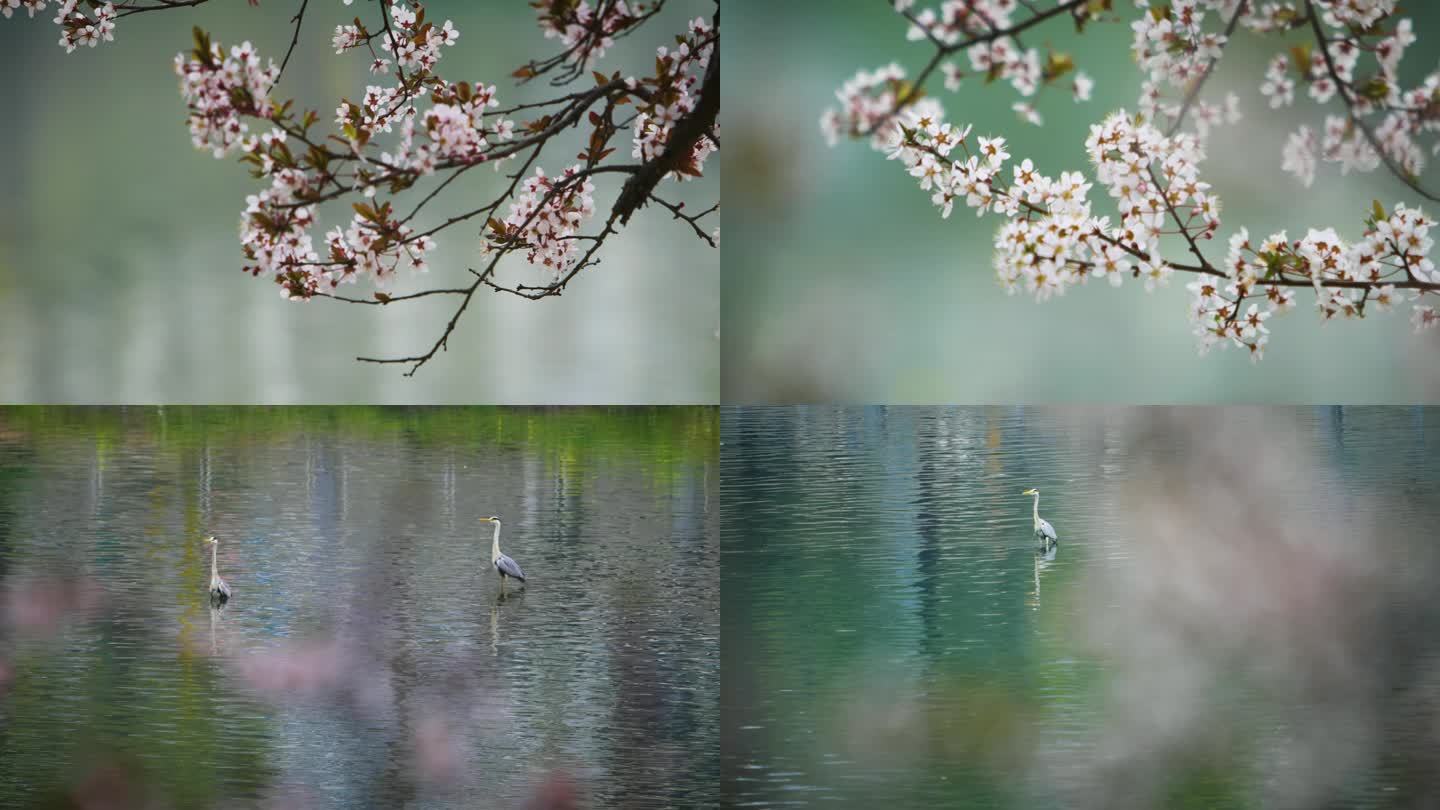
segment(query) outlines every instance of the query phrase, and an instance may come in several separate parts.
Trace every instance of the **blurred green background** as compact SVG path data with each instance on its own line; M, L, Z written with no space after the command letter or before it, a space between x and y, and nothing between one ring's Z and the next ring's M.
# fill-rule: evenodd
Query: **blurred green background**
M0 400L11 402L475 402L623 403L714 402L719 391L719 257L666 215L644 210L606 249L601 266L578 277L564 296L538 303L498 294L477 294L448 348L412 379L401 377L402 367L358 364L355 355L405 356L429 349L455 302L415 302L381 309L320 300L303 305L282 300L272 282L243 275L237 233L244 197L260 187L234 160L218 161L190 146L171 59L190 44L190 26L201 25L227 46L248 38L277 62L291 38L290 18L300 1L264 0L258 9L238 0L214 1L200 7L120 19L113 42L64 54L51 7L30 20L22 13L0 23L0 106L5 110L0 145ZM541 100L547 86L515 87L509 73L527 59L555 53L559 42L544 38L527 3L430 2L430 15L453 20L462 37L441 59L442 76L498 84L501 104ZM337 57L330 44L335 24L375 14L373 3L310 2L299 47L276 93L317 109L326 131L339 98L359 96L373 80L360 53ZM660 17L607 53L603 67L639 73L689 18L713 13L706 0L672 0ZM459 226L441 234L430 273L395 289L466 285L478 260L477 229ZM420 219L430 225L497 193L502 176L481 171L453 184ZM663 187L666 198L707 206L719 197L719 154L705 179ZM538 163L553 172L573 162L580 142L573 136L549 146ZM539 283L544 279L518 258L502 264L502 278ZM348 216L348 204L321 210L315 237ZM618 185L607 177L597 183L597 206L607 211ZM352 291L366 297L373 287L363 282Z
M723 396L728 402L829 400L911 402L1103 401L1108 402L1405 402L1440 395L1440 334L1414 335L1408 307L1362 321L1320 324L1310 296L1302 295L1295 311L1271 320L1272 342L1259 366L1234 351L1199 358L1186 314L1188 279L1178 273L1167 289L1148 295L1133 281L1118 290L1094 283L1043 304L1002 292L991 268L992 237L1001 220L959 211L944 221L909 176L860 142L826 148L817 123L838 87L857 71L899 61L913 78L932 54L928 44L906 42L904 21L880 2L817 5L743 0L729 5L723 122L729 137L730 222L724 247ZM1242 32L1205 90L1210 101L1238 92L1246 119L1213 135L1201 177L1214 185L1223 203L1221 233L1208 252L1214 262L1224 258L1224 239L1244 224L1254 234L1332 226L1347 238L1358 238L1370 199L1417 204L1418 197L1385 173L1341 177L1337 166L1323 165L1311 190L1280 170L1281 148L1289 132L1301 123L1320 128L1324 113L1299 89L1295 108L1272 114L1258 90L1266 60L1282 46ZM1119 107L1134 110L1141 77L1130 55L1128 25L1095 24L1080 38L1064 20L1034 29L1024 44L1070 51L1097 83L1093 100L1079 105L1055 88L1038 96L1045 127L1024 125L1009 108L1019 97L1011 88L970 78L956 94L930 83L953 122L974 124L976 134L1003 134L1015 159L1031 157L1046 175L1088 168L1082 143L1090 125ZM1407 86L1435 65L1433 42L1440 29L1440 7L1407 3L1420 39L1404 62ZM1097 187L1089 193L1097 213L1115 216L1107 194ZM1129 20L1135 12L1129 2L1115 4ZM1426 185L1440 187L1440 172L1431 170Z

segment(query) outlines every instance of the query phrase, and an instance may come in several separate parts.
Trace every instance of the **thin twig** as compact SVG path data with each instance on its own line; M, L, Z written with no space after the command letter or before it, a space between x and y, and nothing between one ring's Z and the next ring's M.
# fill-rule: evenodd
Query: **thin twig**
M300 31L308 4L308 0L302 0L300 8L291 20L294 24L291 42L282 61L279 74L277 74L275 82L278 84L279 78L283 74L288 63L298 43Z
M718 210L719 202L695 215L688 215L683 212L683 203L671 203L651 193L650 199L670 210L673 214L675 219L683 220L691 225L697 235L712 247L716 246L712 237L699 226L698 220L709 214Z

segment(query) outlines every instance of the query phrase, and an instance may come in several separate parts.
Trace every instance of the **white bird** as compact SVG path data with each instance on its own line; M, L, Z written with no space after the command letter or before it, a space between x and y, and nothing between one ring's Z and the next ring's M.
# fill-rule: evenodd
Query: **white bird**
M1058 542L1058 536L1052 525L1047 521L1039 516L1038 511L1039 489L1031 488L1021 494L1034 496L1034 533L1040 541L1042 546L1047 549L1055 546Z
M500 552L499 540L501 529L501 520L496 516L481 518L481 522L489 522L494 524L494 531L492 545L492 565L499 575L502 591L507 577L514 578L524 583L526 578L522 570L515 560Z
M213 535L203 541L212 545L212 568L209 589L210 598L213 603L222 604L230 599L231 593L230 588L218 574L217 562L218 552L218 541Z

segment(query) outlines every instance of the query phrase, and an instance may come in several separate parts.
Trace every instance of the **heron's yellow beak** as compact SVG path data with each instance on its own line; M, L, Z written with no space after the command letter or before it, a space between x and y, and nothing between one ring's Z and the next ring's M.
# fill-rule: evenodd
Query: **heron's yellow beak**
M1021 495L1034 495L1038 491L1032 488L1024 491Z

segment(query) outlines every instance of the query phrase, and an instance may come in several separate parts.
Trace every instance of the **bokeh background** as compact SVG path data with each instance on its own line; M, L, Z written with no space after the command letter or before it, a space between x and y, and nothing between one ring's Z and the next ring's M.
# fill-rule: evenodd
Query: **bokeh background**
M817 124L837 88L857 71L899 61L913 77L932 52L927 44L906 42L904 20L877 1L818 5L741 0L728 5L725 76L731 215L724 251L723 395L726 402L787 401L1393 402L1422 400L1440 393L1440 334L1413 335L1408 308L1357 322L1321 324L1304 295L1295 312L1271 320L1272 342L1258 367L1236 351L1199 358L1186 314L1189 295L1178 273L1169 288L1147 296L1140 284L1086 286L1044 304L1002 292L991 268L991 243L999 220L959 210L945 221L910 177L861 142L826 148ZM1202 173L1224 203L1219 245L1243 223L1253 235L1331 225L1344 235L1358 237L1369 200L1419 202L1398 180L1381 173L1341 177L1336 166L1323 166L1309 191L1279 169L1285 135L1303 122L1318 128L1324 113L1300 91L1294 108L1272 114L1257 91L1266 61L1279 47L1242 32L1205 89L1210 100L1237 91L1246 120L1214 135ZM1093 24L1082 37L1061 20L1027 34L1026 44L1068 51L1097 82L1093 100L1079 105L1053 89L1039 95L1044 128L1023 124L1012 111L1013 89L969 78L956 94L930 85L955 122L974 123L976 134L1004 134L1016 159L1030 156L1047 175L1088 167L1082 145L1088 126L1118 108L1134 109L1141 76L1130 55L1127 25ZM1407 82L1435 67L1433 41L1440 32L1440 7L1407 3L1420 39L1405 58ZM1114 213L1104 189L1091 189L1098 212ZM1426 172L1427 186L1440 185L1440 171ZM1116 3L1128 16L1134 4Z
M714 806L718 782L718 415L715 408L76 408L32 406L0 409L0 807L340 808L361 806L538 808ZM505 518L502 548L524 567L529 584L501 589L490 565L490 513ZM209 533L219 538L218 566L234 597L220 610L208 605Z
M260 6L216 1L196 8L145 14L119 20L114 41L66 55L58 45L53 6L31 20L22 13L0 23L0 107L6 111L0 133L0 399L11 402L459 402L632 403L715 402L719 388L719 256L676 222L647 208L606 248L603 265L578 277L564 296L539 302L481 292L472 303L448 347L413 379L402 378L404 367L358 364L355 355L405 356L427 350L454 309L453 302L426 301L381 308L317 300L304 305L283 300L272 283L242 274L237 233L245 196L259 187L238 164L191 148L171 58L190 46L192 25L201 25L227 46L247 38L278 61L290 40L295 1L265 0ZM543 85L517 89L508 74L528 58L554 53L526 2L480 4L442 0L428 4L432 16L453 19L462 37L441 59L443 76L497 84L502 104L545 99ZM357 97L371 79L360 53L337 57L330 43L335 24L375 13L373 4L310 3L298 48L276 94L318 109L324 127L341 96ZM689 18L714 12L708 0L675 0L641 32L618 43L602 62L607 69L642 70ZM461 225L441 235L426 285L460 286L478 260L478 230ZM479 171L454 184L428 209L432 223L498 193L502 176ZM665 186L666 197L705 207L719 198L720 154L703 180ZM548 171L570 164L579 150L574 136L556 141L539 160ZM348 213L348 203L322 215L316 238ZM517 256L502 276L517 281L532 273ZM607 177L597 183L597 203L611 198L618 186ZM352 289L368 297L368 283Z
M1058 809L1420 808L1440 805L1440 615L1434 596L1440 561L1432 536L1440 508L1440 412L1431 407L1121 408L756 406L722 408L721 800L735 807L936 807ZM1030 487L1040 488L1039 511L1058 531L1059 546L1042 554L1033 538Z

